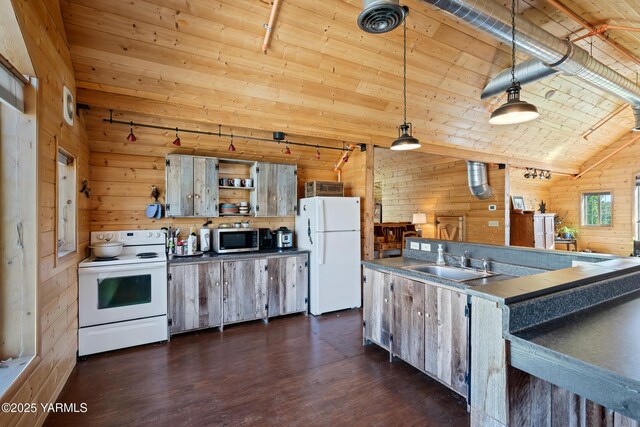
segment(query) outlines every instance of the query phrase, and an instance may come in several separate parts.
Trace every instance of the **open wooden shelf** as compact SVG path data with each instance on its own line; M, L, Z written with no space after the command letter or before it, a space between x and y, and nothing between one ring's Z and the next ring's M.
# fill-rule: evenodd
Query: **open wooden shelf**
M227 186L219 186L220 189L224 189L241 190L254 190L254 187L245 187Z

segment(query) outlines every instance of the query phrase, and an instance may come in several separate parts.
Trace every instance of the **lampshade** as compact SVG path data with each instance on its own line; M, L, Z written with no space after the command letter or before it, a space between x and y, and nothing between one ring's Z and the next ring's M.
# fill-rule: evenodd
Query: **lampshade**
M505 125L521 123L537 119L539 116L537 109L534 105L520 100L520 87L519 83L515 83L511 87L507 89L508 97L508 101L494 111L491 115L489 122L493 125Z
M412 224L426 224L427 222L426 214L424 213L414 213L412 219Z
M412 136L412 127L411 123L404 123L399 126L399 137L395 140L393 142L390 149L396 151L412 150L422 147L418 139Z

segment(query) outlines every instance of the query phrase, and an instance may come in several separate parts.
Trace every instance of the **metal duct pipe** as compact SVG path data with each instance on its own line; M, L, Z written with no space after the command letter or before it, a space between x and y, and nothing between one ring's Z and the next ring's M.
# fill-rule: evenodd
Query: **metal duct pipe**
M405 18L408 11L409 10L399 4L399 0L363 0L363 10L358 17L357 21L360 28L364 31L370 33L379 34L388 32L399 26Z
M632 110L634 115L635 121L635 125L633 129L631 130L636 131L640 131L640 105L632 105Z
M634 83L602 63L589 56L588 52L567 40L560 39L524 18L516 16L516 45L522 51L540 60L551 68L579 77L593 85L625 100L632 104L635 112L640 106L640 87ZM451 14L472 26L489 34L506 43L511 44L511 11L491 0L422 0Z
M467 161L468 183L471 194L476 197L483 200L489 198L492 194L492 189L488 182L488 175L486 163L471 161Z
M528 83L534 82L542 79L548 76L558 73L559 71L552 69L537 58L533 58L517 64L515 68L515 75L516 79L523 86ZM492 96L500 94L505 92L507 88L511 86L511 68L507 68L499 73L487 83L481 95L481 99L485 99Z

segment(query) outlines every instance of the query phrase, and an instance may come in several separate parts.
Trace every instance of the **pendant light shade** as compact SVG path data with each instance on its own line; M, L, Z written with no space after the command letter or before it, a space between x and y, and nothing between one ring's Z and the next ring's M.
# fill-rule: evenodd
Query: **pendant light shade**
M233 135L231 135L231 139L230 144L228 148L228 151L233 152L237 151L236 150L236 148L233 143Z
M181 146L181 141L178 135L178 128L176 128L176 138L173 142L173 145L177 146Z
M515 21L516 5L515 0L512 0L511 19L512 46L511 85L507 90L507 102L492 112L489 123L493 125L505 125L518 124L537 119L539 116L537 109L534 105L520 100L520 93L521 87L519 82L515 77L516 47L516 34Z
M404 123L398 127L399 137L395 140L394 140L390 148L397 151L411 150L416 149L422 147L418 139L412 136L412 127L411 123Z
M398 138L392 142L390 149L399 151L416 149L421 147L419 140L412 135L412 124L407 122L406 111L407 110L406 89L407 84L406 73L406 18L403 23L403 97L404 116L403 114L404 121L398 128Z
M137 139L134 134L133 131L133 122L131 122L130 125L130 133L127 138L127 141L131 142L135 142Z
M539 115L537 108L532 104L520 100L520 84L517 82L507 89L508 97L507 102L492 112L489 123L495 125L505 125L521 123L537 119Z

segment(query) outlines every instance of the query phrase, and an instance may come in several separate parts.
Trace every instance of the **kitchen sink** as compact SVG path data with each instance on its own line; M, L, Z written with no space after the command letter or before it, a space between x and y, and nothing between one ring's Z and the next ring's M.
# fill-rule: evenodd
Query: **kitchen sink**
M448 266L432 265L420 265L414 266L405 267L405 269L413 270L454 281L459 282L483 278L496 275L495 273L484 273L479 271Z

